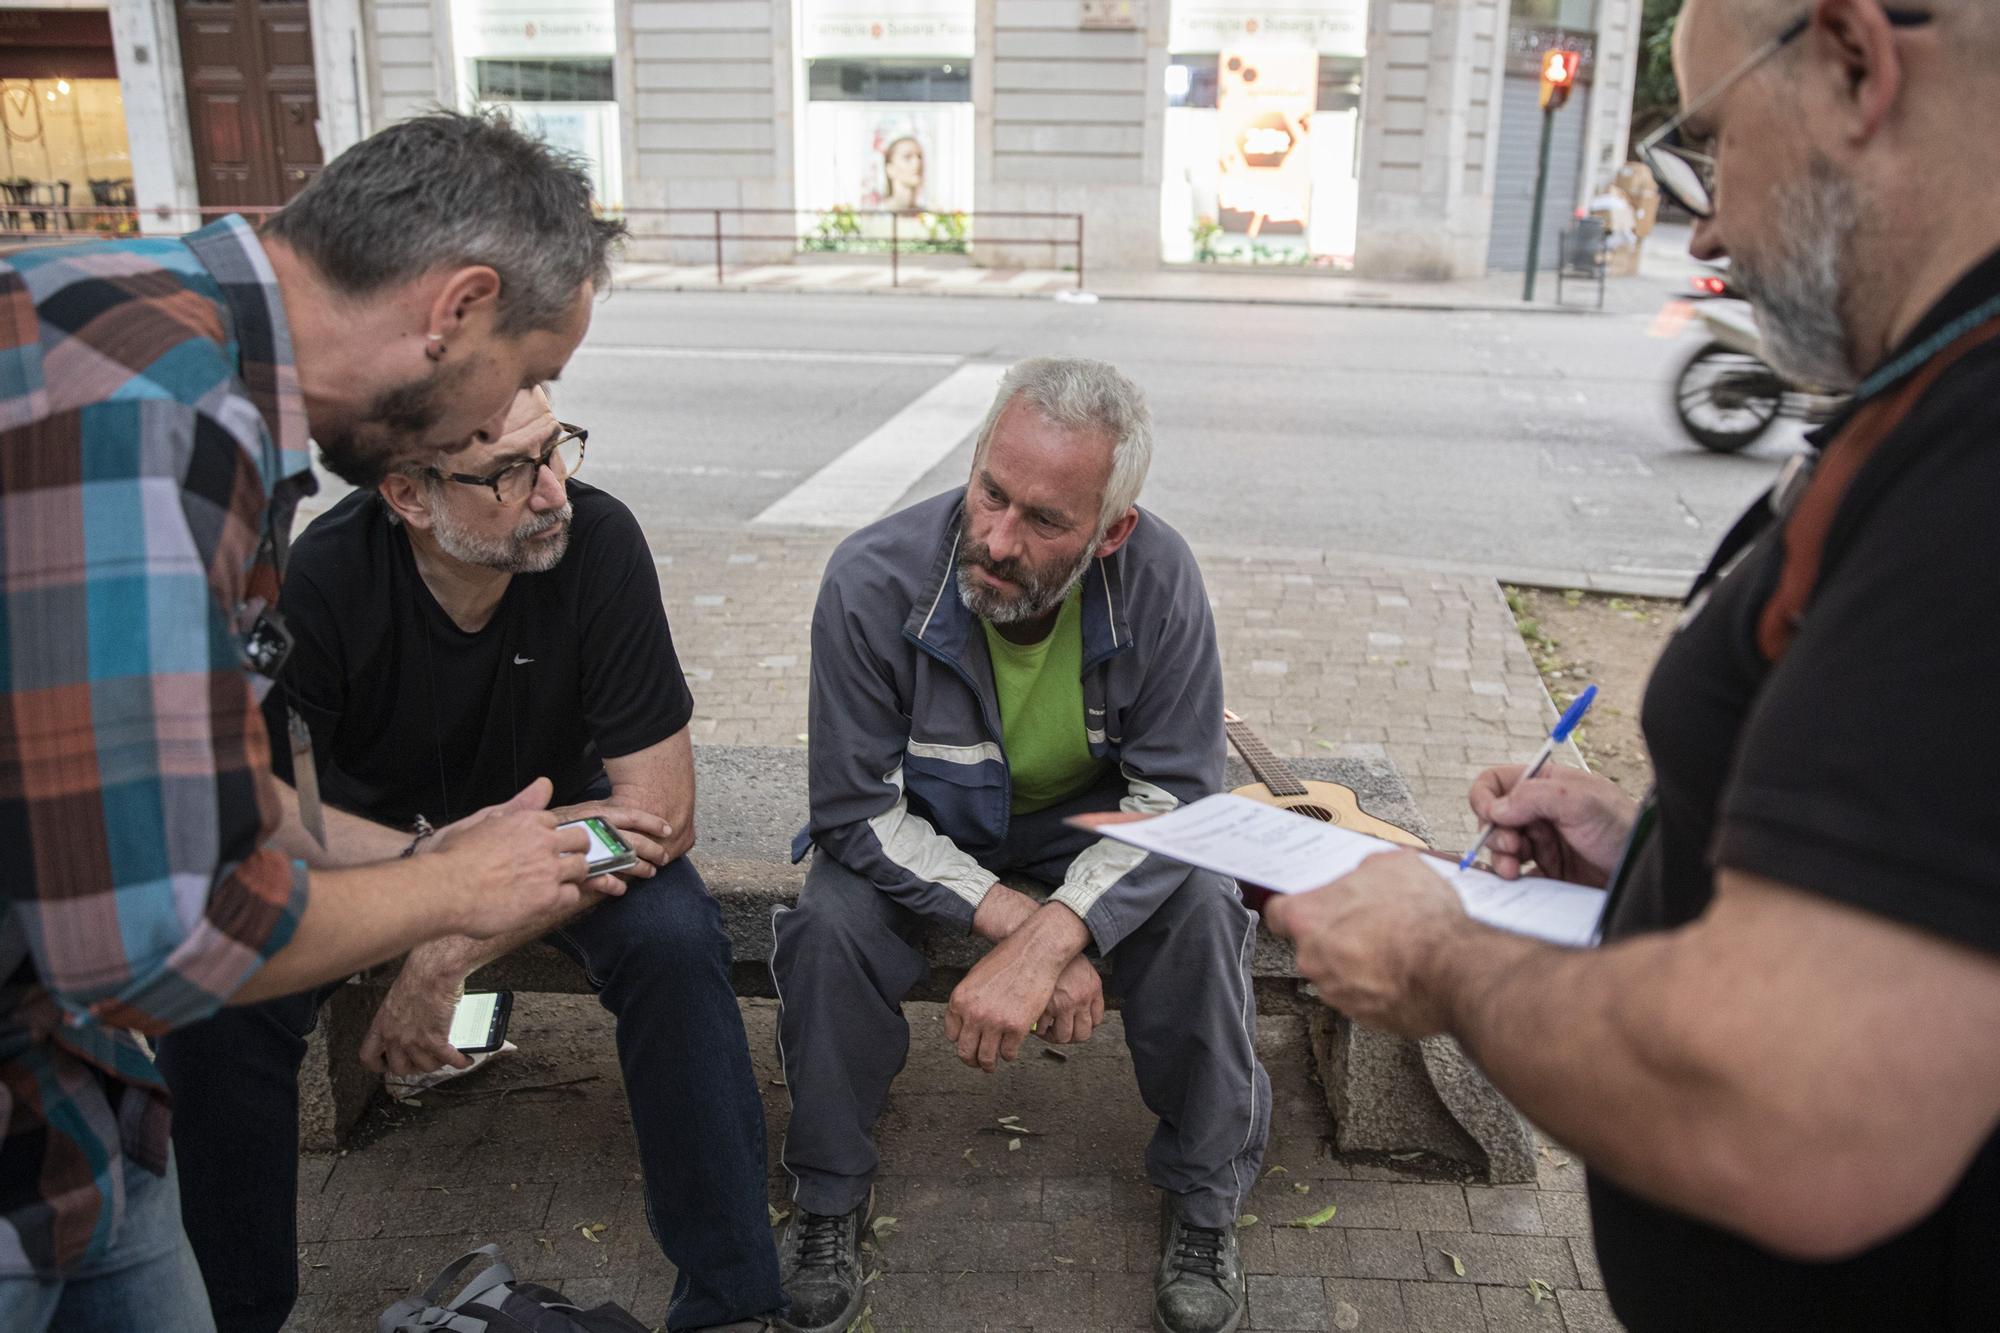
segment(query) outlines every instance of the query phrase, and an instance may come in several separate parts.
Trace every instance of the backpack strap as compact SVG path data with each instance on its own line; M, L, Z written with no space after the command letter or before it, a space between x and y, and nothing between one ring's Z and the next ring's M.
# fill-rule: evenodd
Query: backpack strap
M438 1330L442 1333L487 1333L488 1321L480 1316L458 1313L487 1292L515 1281L512 1269L499 1255L498 1245L488 1244L465 1254L445 1267L419 1295L402 1299L378 1317L377 1333L406 1333L410 1330ZM438 1303L468 1267L483 1257L490 1264L462 1290L447 1308Z
M2000 319L1992 319L1949 344L1892 393L1864 403L1826 449L1805 490L1784 522L1782 567L1776 589L1762 610L1757 627L1757 647L1767 663L1774 664L1788 649L1822 575L1825 545L1842 503L1861 470L1945 372L1971 352L2000 337Z

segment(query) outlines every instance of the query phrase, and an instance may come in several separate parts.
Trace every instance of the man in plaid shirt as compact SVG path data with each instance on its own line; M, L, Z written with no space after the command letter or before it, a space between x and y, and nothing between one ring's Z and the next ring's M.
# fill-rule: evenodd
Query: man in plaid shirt
M370 486L391 466L495 432L519 388L554 378L582 338L620 228L592 216L587 178L573 163L495 119L438 113L387 130L334 162L259 233L230 216L183 240L149 239L23 252L0 260L0 1328L204 1333L214 1327L181 1225L169 1149L169 1100L142 1041L232 1004L297 992L448 934L498 935L570 909L585 892L617 892L617 881L584 880L584 833L556 831L546 780L430 840L423 859L358 867L333 816L324 848L307 832L321 814L273 781L260 701L282 659L285 636L274 610L295 502L312 489L309 436L336 473Z

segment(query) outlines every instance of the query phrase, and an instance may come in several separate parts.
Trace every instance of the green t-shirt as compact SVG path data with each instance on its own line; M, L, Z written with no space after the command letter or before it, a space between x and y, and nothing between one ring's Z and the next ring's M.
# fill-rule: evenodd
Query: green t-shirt
M1008 641L989 623L982 622L991 658L1012 785L1011 811L1017 815L1047 808L1092 786L1103 765L1090 754L1085 727L1081 680L1082 650L1079 588L1064 602L1052 632L1038 644L1020 645Z

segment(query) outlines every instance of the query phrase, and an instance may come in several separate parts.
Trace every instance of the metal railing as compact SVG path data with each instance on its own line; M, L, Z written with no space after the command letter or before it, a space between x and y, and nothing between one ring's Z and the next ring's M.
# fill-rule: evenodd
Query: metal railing
M802 254L887 255L893 286L899 286L905 259L1015 249L1036 246L1069 258L1079 291L1084 285L1084 214L998 211L911 214L883 210L676 207L619 209L639 244L664 242L700 248L712 256L718 285L726 282L728 246L781 246L787 259ZM40 207L0 204L0 247L138 235L142 217L155 234L194 230L219 216L236 213L257 224L277 210L278 205L192 208Z
M905 257L961 254L1012 247L1045 247L1053 254L1067 253L1080 291L1084 282L1084 214L998 211L900 213L888 210L674 207L622 209L635 241L701 244L712 255L718 286L726 281L728 244L783 245L788 254L888 255L892 286L899 286ZM656 231L645 225L649 219L662 219L666 229Z
M223 215L240 214L256 225L278 210L278 205L225 207L217 206L151 208L0 203L0 246L128 237L140 234L142 219L154 228L153 234L193 231Z

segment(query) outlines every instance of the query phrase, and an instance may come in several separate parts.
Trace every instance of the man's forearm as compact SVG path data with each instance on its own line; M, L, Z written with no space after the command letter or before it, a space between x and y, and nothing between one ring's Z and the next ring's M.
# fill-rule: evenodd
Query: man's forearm
M329 806L322 806L322 819L328 842L323 848L304 828L299 816L298 798L292 785L273 779L282 812L282 821L269 843L291 859L302 860L316 869L336 869L370 864L399 857L409 845L413 836Z
M406 953L422 941L462 928L454 910L459 894L440 890L438 876L454 873L428 859L396 860L358 869L313 871L307 906L291 939L232 997L230 1004L247 1004L296 993L347 976Z
M449 936L411 949L404 971L439 977L449 976L454 982L462 982L470 973L540 938L595 906L594 901L586 900L576 906L551 914L514 932L484 939L461 936Z
M1562 949L1481 926L1467 925L1438 950L1429 977L1450 1017L1450 1030L1498 1088L1525 1115L1604 1174L1641 1195L1714 1219L1719 1196L1735 1183L1732 1125L1743 1111L1726 1064L1701 1050L1671 989L1670 937L1637 940L1594 951Z

